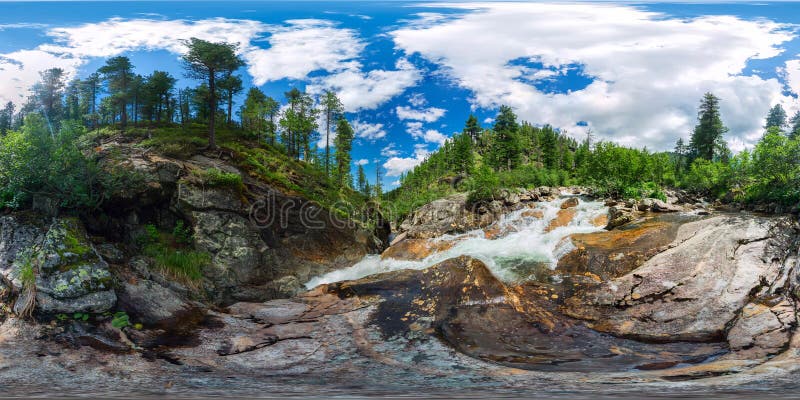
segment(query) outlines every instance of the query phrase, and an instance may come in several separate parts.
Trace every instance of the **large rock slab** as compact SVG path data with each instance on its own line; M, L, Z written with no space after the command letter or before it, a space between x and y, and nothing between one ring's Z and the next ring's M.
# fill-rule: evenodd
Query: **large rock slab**
M781 263L789 249L780 232L790 230L787 219L750 216L720 216L686 224L679 229L674 247L654 256L634 271L580 292L566 302L565 311L568 315L589 321L592 328L615 335L652 341L706 341L724 338L730 323L736 319L740 311L750 300L751 294L761 286L776 279L782 267Z

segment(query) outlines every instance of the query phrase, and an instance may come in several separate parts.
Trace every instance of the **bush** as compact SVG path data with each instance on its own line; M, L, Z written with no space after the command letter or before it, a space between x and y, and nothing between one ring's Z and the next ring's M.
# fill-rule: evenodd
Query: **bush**
M500 188L500 179L494 174L492 170L485 166L481 166L475 171L468 184L470 191L467 202L474 203L491 200L496 196L498 191Z
M729 165L719 161L714 162L703 159L696 159L685 174L682 181L682 186L694 192L710 194L718 197L721 196L730 189L731 169Z

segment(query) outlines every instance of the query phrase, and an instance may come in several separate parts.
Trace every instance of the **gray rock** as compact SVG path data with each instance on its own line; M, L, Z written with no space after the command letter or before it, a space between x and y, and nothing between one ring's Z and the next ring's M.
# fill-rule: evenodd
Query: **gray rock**
M665 202L658 199L652 199L652 203L651 210L655 212L674 212L683 211L682 207L674 205L668 204Z
M636 218L636 212L632 209L619 206L611 206L609 209L609 220L607 225L605 229L610 230L622 226L635 220Z
M720 216L685 224L679 228L677 239L670 248L654 256L637 269L621 277L604 282L567 300L567 313L574 317L590 321L594 329L621 336L647 340L709 340L723 336L729 323L750 300L750 294L764 282L773 282L778 276L779 264L772 260L783 260L790 246L785 241L791 231L786 220L751 217Z
M119 307L135 317L137 321L150 326L160 326L171 322L173 323L200 312L198 307L182 299L180 295L157 283L146 279L133 280L121 282L117 290L118 303Z

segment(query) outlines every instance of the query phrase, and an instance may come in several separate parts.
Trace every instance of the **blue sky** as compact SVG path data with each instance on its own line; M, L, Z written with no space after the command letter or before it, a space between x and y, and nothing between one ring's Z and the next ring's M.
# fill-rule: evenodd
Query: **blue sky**
M257 85L278 100L294 85L316 94L329 87L340 93L358 134L353 157L372 176L381 167L388 187L461 127L471 111L488 126L499 105L510 104L524 120L537 124L550 123L578 138L591 129L595 136L627 145L661 150L670 148L679 137L687 138L695 122L697 102L707 90L721 96L723 117L730 130L728 141L735 151L750 146L760 137L764 114L772 104L781 103L791 114L800 108L796 97L800 89L800 3L550 3L299 2L0 2L0 101L20 101L41 70L58 66L77 76L86 76L111 56L128 55L142 75L159 68L183 78L178 57L183 50L178 39L191 37L238 42L247 66L240 71L246 86ZM181 78L181 87L197 84Z

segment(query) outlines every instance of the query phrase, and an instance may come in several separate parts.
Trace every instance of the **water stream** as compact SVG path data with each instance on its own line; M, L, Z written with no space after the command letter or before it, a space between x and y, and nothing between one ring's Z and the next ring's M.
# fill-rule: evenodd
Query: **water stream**
M607 213L608 209L602 202L580 199L575 216L564 226L553 229L548 232L547 228L556 217L565 198L563 197L553 201L536 203L536 209L543 214L541 218L531 216L531 207L505 214L500 221L490 227L493 231L510 232L495 239L486 238L486 230L478 229L461 234L443 236L430 241L442 241L455 243L451 248L431 255L421 260L382 259L380 255L368 255L351 267L331 272L311 279L305 286L309 289L321 284L356 279L375 274L405 269L424 269L450 258L465 255L481 260L488 266L495 276L506 282L517 282L529 279L532 272L536 267L546 266L553 269L559 257L571 249L569 241L562 241L565 237L577 233L589 233L604 229L592 224L592 220Z

